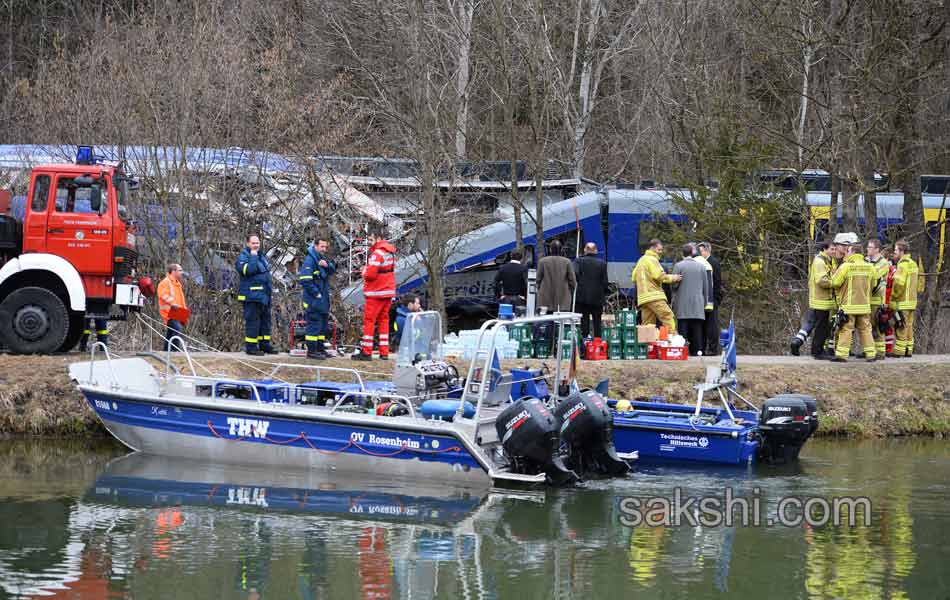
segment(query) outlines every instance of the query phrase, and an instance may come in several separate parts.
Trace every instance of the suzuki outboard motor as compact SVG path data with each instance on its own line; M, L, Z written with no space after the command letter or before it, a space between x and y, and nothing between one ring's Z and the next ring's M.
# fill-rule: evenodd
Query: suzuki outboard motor
M801 400L805 403L808 415L806 419L808 421L809 425L808 437L811 437L818 428L819 424L819 419L816 400L814 397L804 394L782 394L774 398L796 398Z
M560 440L558 434L558 420L545 406L543 402L535 398L523 398L512 403L496 418L495 425L497 433L512 470L519 473L530 474L545 473L553 484L560 485L576 481L580 478L564 464L559 453Z
M612 416L602 396L591 389L570 395L555 408L555 413L560 423L560 439L569 449L569 466L575 471L582 474L593 472L610 475L620 475L629 472L629 465L617 455L614 445L612 429Z
M817 408L808 405L800 395L789 394L776 396L765 401L761 408L758 431L761 437L759 452L761 460L771 463L783 463L792 461L797 459L802 446L817 426ZM811 416L814 411L814 429Z

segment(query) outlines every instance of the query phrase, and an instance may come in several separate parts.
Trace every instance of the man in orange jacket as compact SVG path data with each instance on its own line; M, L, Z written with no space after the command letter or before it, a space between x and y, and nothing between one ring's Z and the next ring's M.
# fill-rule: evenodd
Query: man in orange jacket
M380 232L373 231L369 234L368 239L370 246L366 265L362 272L364 297L365 301L364 308L363 334L361 342L361 351L351 356L353 360L370 361L372 357L374 338L374 331L378 324L379 338L379 359L388 361L389 349L389 310L396 293L395 284L395 258L396 248L384 238Z
M183 332L184 324L179 320L172 317L172 312L181 309L187 308L181 282L183 270L180 264L170 263L167 267L167 276L158 284L157 293L160 314L166 325L165 340L165 350L169 350L170 341L172 337Z

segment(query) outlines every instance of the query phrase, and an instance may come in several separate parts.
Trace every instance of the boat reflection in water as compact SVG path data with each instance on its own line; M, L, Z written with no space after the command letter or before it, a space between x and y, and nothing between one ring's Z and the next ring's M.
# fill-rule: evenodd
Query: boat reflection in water
M83 501L92 507L115 507L117 524L128 520L130 510L137 515L127 543L150 561L166 561L194 573L230 572L230 581L220 595L236 597L299 597L306 598L333 595L388 597L414 590L434 589L439 563L470 564L480 548L473 524L494 500L490 491L385 479L370 481L349 475L337 477L313 471L280 470L199 462L134 453L113 461L84 495ZM154 564L147 566L148 578L165 571ZM141 555L127 567L132 570L144 560ZM465 581L479 586L480 574ZM192 589L184 596L203 597ZM143 519L152 522L143 532ZM341 551L340 545L350 545L350 551ZM129 528L106 526L116 531Z
M334 477L307 471L281 470L259 467L245 467L191 461L137 453L133 453L112 462L85 496L88 500L132 506L160 507L173 505L253 508L272 513L281 512L300 514L345 515L350 518L380 519L391 522L405 522L451 526L471 515L487 495L484 491L462 489L441 485L426 486L409 482L375 482L353 477Z

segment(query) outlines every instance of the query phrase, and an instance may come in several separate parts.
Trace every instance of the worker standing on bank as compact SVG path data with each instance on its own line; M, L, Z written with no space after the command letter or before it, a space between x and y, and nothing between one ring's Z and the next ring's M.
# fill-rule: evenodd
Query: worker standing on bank
M832 312L837 310L831 283L831 275L837 267L835 256L836 252L827 242L819 242L818 247L819 251L812 261L808 272L809 306L803 319L801 327L791 342L791 353L797 356L808 335L813 333L811 352L813 358L824 360L830 358L825 351L825 345L830 334L830 317Z
M272 286L269 265L261 249L260 239L257 235L252 234L247 237L246 246L237 258L235 266L239 276L239 287L238 300L244 303L245 339L245 353L256 356L276 353L271 342L271 308Z
M96 342L101 342L107 346L109 337L108 320L104 318L87 318L83 320L85 326L79 341L79 348L82 353L88 350L87 346L94 330L96 337Z
M868 363L876 360L875 344L871 330L871 299L872 286L877 277L874 267L867 263L860 251L860 245L857 235L853 233L839 233L834 240L834 244L844 249L845 258L832 276L831 281L839 304L838 315L838 331L835 343L835 355L832 362L846 362L851 347L853 332L857 330L863 353Z
M638 261L632 273L631 279L635 283L637 290L637 305L640 312L642 325L656 324L658 320L672 332L676 331L676 324L674 314L669 305L662 284L670 284L682 281L682 276L677 274L672 275L665 273L659 259L663 251L663 243L657 239L652 239L649 243L649 247Z
M303 305L307 321L305 337L308 358L318 360L329 358L326 348L326 328L328 323L331 304L331 291L329 279L336 271L335 265L327 256L329 244L327 240L317 238L309 248L298 275L303 291Z
M361 342L361 351L351 356L353 360L370 361L372 357L375 331L378 325L379 337L379 359L388 361L389 349L389 310L395 294L395 258L396 248L384 238L381 232L377 230L368 234L369 249L367 263L362 272L365 302L364 307L363 334Z
M158 284L156 293L158 300L160 314L166 325L164 349L173 351L184 350L178 342L172 342L173 337L183 334L184 322L176 317L183 310L187 311L187 306L180 277L184 274L182 266L177 263L168 263L167 268L167 276Z
M879 360L884 358L886 351L886 344L885 335L880 326L881 312L886 309L885 302L887 280L891 265L890 261L883 255L880 240L873 238L868 240L866 261L874 268L876 280L872 281L871 299L872 333L875 343L876 356Z
M912 357L914 348L914 318L917 305L917 297L924 287L918 264L912 259L910 246L904 239L895 243L894 258L897 264L893 284L890 307L898 314L898 322L895 328L896 337L893 357Z

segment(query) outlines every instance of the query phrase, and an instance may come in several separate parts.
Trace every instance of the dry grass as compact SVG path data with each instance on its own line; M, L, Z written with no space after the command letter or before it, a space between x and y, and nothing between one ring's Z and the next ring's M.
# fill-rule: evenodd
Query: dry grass
M950 434L950 363L914 364L891 361L869 365L791 364L742 366L740 356L740 393L755 402L779 393L794 392L811 394L818 398L823 434L853 435L870 437L917 434ZM0 355L0 434L19 434L77 436L102 431L92 412L67 377L67 364L79 360L78 356L27 357ZM694 397L693 384L703 379L703 368L700 364L650 361L612 361L596 363L583 363L577 377L583 386L592 386L604 378L610 378L611 396L629 398L660 395L677 402L690 402ZM201 361L214 371L242 377L261 376L260 372L227 359L212 358ZM365 370L377 372L376 378L384 379L393 370L393 361L357 365ZM353 367L354 363L344 358L324 362L328 366ZM287 371L290 380L306 380L308 371ZM536 365L541 361L505 361L507 367L528 363ZM300 359L292 359L288 362L306 363Z

